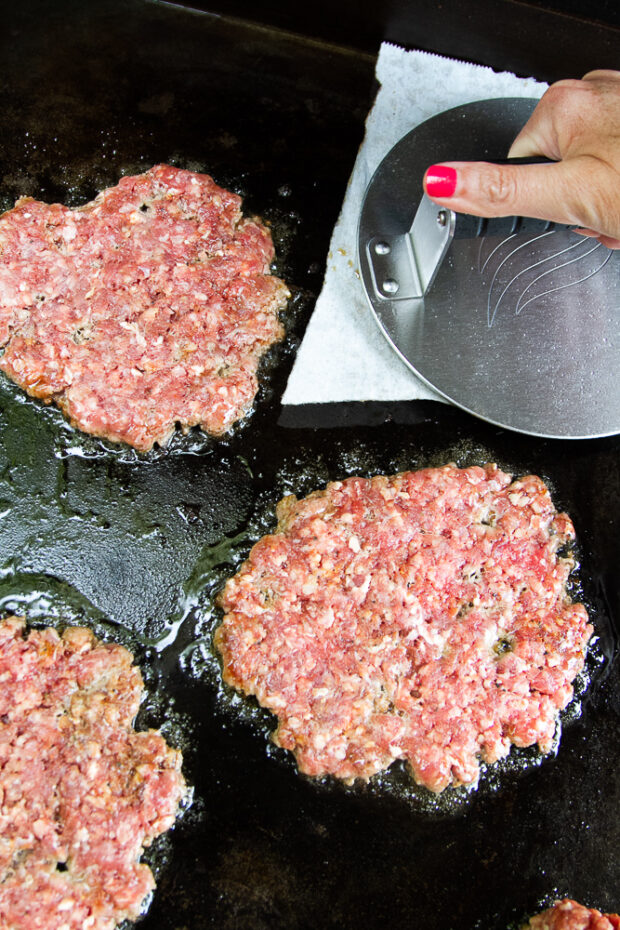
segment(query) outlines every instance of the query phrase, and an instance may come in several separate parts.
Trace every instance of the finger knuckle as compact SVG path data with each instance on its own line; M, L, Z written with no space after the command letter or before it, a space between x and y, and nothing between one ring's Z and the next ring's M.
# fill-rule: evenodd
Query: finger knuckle
M493 207L498 208L511 204L516 199L517 191L517 187L516 178L514 172L499 168L495 168L487 172L487 177L483 180L489 202Z
M582 81L578 79L572 79L568 78L559 80L550 85L546 93L551 93L555 94L562 93L571 92L582 87Z
M587 86L582 81L573 79L563 79L552 84L543 95L542 102L555 106L562 105L570 105L577 95L579 95Z

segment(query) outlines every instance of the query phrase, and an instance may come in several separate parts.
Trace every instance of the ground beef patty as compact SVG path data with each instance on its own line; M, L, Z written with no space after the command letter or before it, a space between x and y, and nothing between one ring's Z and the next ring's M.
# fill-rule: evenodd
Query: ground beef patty
M490 763L507 754L511 744L552 748L558 711L572 698L571 683L583 664L585 646L591 632L585 608L568 598L565 585L574 562L557 553L575 534L568 516L556 512L544 483L533 475L514 482L494 465L462 469L451 465L387 477L338 481L300 501L291 495L279 503L277 532L257 542L238 574L228 582L218 601L226 614L215 635L227 684L253 695L280 718L274 741L295 753L301 771L314 776L329 773L348 781L376 773L396 759L407 759L416 781L437 792L449 785L477 782L480 757Z
M144 847L173 824L185 787L180 770L181 758L155 730L137 732L131 727L143 692L142 678L128 651L120 646L100 643L87 629L69 628L60 636L52 629L25 633L23 620L12 618L0 622L0 927L12 930L108 930L125 918L136 918L155 883L150 868L138 861Z
M116 187L104 191L92 202L76 210L24 198L0 218L0 345L5 345L0 367L31 395L59 405L75 425L84 431L145 450L168 441L178 421L185 429L198 424L211 434L220 435L249 410L257 391L257 365L262 354L284 334L277 315L290 295L282 281L268 273L274 253L270 232L258 220L242 219L239 197L217 186L209 176L160 165L139 176L123 178Z
M522 930L620 930L620 917L616 914L603 914L595 909L589 909L570 899L555 902L553 907L532 918Z

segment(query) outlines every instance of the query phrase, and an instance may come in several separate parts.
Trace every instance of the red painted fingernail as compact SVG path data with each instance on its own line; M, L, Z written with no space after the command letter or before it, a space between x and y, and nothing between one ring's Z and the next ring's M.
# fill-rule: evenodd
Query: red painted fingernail
M432 165L427 171L425 181L427 194L431 197L444 198L452 197L456 189L457 179L457 173L455 169L451 167L443 165Z

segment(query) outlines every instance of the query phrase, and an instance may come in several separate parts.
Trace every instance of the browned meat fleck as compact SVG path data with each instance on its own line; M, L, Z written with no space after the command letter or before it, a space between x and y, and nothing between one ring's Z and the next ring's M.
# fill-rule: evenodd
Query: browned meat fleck
M87 628L69 628L60 637L53 628L26 634L23 620L10 617L0 623L0 927L15 930L111 930L125 918L135 919L155 885L150 868L139 860L144 847L173 824L186 788L180 769L181 757L155 730L137 732L131 727L144 690L141 676L126 648L99 642Z
M332 774L349 782L387 768L395 759L406 759L416 781L437 793L450 785L477 783L480 759L491 763L508 754L511 744L552 749L559 709L566 707L592 631L584 606L571 602L565 586L574 562L557 551L575 536L569 517L556 512L544 483L534 475L513 482L494 465L461 469L451 465L388 477L354 478L336 482L302 500L287 496L278 506L278 528L256 544L238 574L228 582L218 601L226 614L215 635L226 683L256 698L279 717L275 743L294 752L301 771L314 776Z
M242 219L239 197L217 186L209 176L161 165L138 176L126 177L82 208L70 209L25 198L0 218L0 345L5 345L0 368L31 395L58 404L74 424L86 432L147 450L155 443L165 445L179 422L184 429L197 425L213 435L222 434L249 411L257 392L257 364L268 347L283 337L278 315L289 295L284 283L269 272L274 250L269 230L256 219Z

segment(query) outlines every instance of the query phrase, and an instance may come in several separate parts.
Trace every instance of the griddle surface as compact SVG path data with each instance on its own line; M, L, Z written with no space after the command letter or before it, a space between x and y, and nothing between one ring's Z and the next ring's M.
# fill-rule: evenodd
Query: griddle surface
M4 14L0 68L0 194L4 208L24 194L78 205L125 174L161 161L204 171L246 197L246 207L272 221L281 272L294 290L287 343L271 355L256 411L232 438L217 443L196 433L176 437L169 451L142 456L75 433L57 411L27 399L3 378L0 384L0 606L25 612L31 622L82 622L133 647L153 693L141 713L141 724L160 724L185 753L185 771L196 792L193 806L151 855L159 885L142 927L157 930L214 927L224 930L304 930L308 928L424 928L428 930L502 930L560 894L609 911L620 907L620 778L616 761L620 692L615 633L620 617L619 554L620 442L617 438L577 443L541 441L495 429L442 405L370 405L314 411L322 428L280 418L279 400L298 342L321 284L328 244L371 101L374 61L363 55L192 11L144 2L26 3ZM583 587L600 638L581 717L566 721L559 754L524 773L511 766L500 777L486 776L478 792L437 809L422 795L406 788L400 774L352 789L299 777L289 756L268 744L273 718L222 693L209 643L216 616L212 597L274 519L275 502L286 492L304 494L332 479L449 462L464 465L493 460L516 474L534 471L550 482L557 506L568 508L579 534Z

